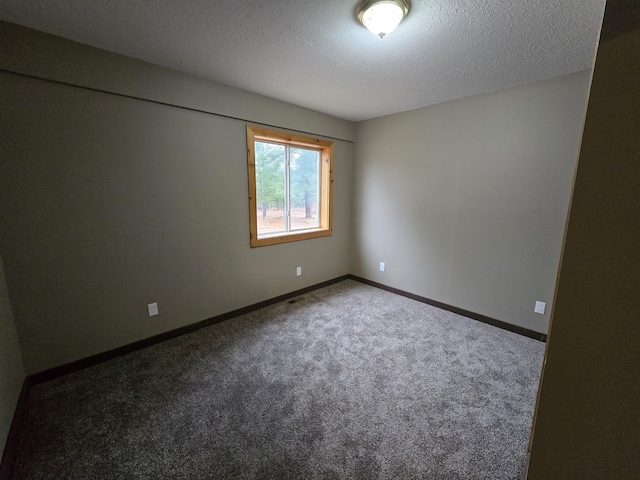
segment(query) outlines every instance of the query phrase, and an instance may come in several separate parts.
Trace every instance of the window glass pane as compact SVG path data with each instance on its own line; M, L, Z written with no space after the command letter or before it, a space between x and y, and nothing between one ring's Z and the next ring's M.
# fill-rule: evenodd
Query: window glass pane
M290 150L290 180L291 230L298 230L319 227L319 214L318 209L320 204L319 199L320 151L293 147Z
M332 187L333 142L291 133L287 133L256 126L247 125L247 136L248 146L247 165L250 199L250 244L252 248L332 235L332 221L331 217Z
M255 146L256 201L258 237L277 232L286 231L284 210L285 200L285 145L256 141Z

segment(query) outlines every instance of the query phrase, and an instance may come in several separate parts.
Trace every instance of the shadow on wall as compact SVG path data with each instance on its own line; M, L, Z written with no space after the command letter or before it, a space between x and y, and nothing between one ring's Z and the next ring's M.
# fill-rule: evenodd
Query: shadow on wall
M4 449L5 444L13 418L17 402L25 376L21 350L19 344L16 328L13 318L12 310L5 279L2 259L0 256L0 452Z
M638 0L616 0L617 8L612 8L606 11L607 28L602 30L601 40L606 40L614 38L635 30L640 29L640 14L635 7Z

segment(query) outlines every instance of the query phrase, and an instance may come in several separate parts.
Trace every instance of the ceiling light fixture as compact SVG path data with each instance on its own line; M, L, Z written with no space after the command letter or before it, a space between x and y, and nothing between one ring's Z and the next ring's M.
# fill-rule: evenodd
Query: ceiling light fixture
M370 31L381 38L393 31L397 27L407 14L409 10L409 4L407 0L364 0L358 8L358 17L361 23Z

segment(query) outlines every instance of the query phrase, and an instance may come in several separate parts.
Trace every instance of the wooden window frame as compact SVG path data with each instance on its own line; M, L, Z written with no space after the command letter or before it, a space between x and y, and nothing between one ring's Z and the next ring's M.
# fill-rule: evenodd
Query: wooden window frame
M296 241L328 236L332 235L333 181L333 142L316 138L251 125L247 125L247 147L250 219L250 247L258 247ZM320 209L319 227L299 232L293 231L266 237L258 238L255 157L255 140L275 142L292 146L312 148L320 151L321 164L320 175Z

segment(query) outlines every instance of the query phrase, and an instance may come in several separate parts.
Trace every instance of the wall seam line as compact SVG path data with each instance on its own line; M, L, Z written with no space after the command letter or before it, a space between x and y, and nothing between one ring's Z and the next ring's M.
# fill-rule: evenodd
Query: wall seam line
M80 89L110 95L157 104L159 105L177 108L185 110L243 122L246 122L267 127L289 130L309 135L322 137L334 140L354 143L354 141L338 137L324 135L312 132L301 130L293 130L287 127L255 121L247 118L239 117L181 105L137 96L89 86L77 84L60 80L51 79L46 77L18 72L4 68L0 68L0 73L4 73L22 77Z

